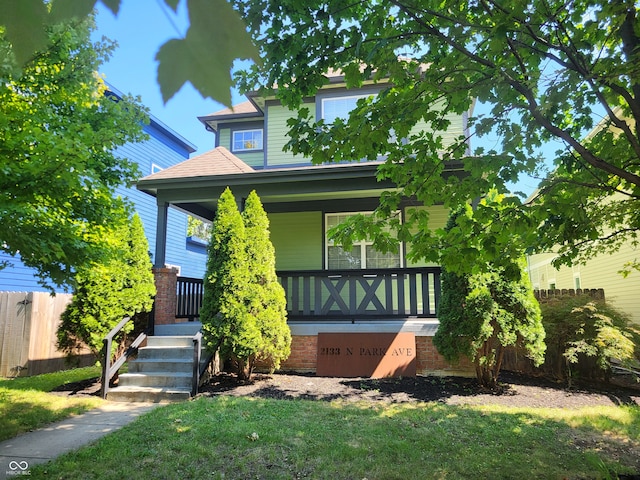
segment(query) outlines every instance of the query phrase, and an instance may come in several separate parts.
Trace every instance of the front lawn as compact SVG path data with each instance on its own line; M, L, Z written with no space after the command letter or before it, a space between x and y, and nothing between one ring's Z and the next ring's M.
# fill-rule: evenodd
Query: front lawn
M549 478L615 478L618 473L639 472L640 408L627 406L574 409L555 409L449 406L437 402L422 403L383 404L263 399L222 396L208 397L155 409L124 428L92 445L65 455L47 465L32 468L32 478L91 479L128 479L134 471L139 478L184 479L188 478L237 479L441 479L491 478L512 479Z
M63 419L73 414L83 413L102 404L103 400L98 397L88 397L76 398L67 395L61 396L50 392L57 387L65 384L100 376L99 366L82 368L46 374L30 377L8 378L0 378L0 441Z

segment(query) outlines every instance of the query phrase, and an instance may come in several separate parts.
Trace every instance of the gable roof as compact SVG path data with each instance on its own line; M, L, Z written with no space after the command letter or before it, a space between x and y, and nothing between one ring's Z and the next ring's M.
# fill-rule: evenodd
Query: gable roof
M145 177L140 180L157 180L173 178L189 178L242 173L254 172L254 169L248 165L224 147L217 147L211 150L175 165Z
M258 109L255 106L251 101L248 100L236 105L231 108L226 108L215 112L208 115L210 117L214 117L235 116L241 114L255 113L259 113Z
M252 100L248 100L230 108L226 108L210 114L208 115L197 117L199 121L203 123L208 130L213 131L217 131L218 123L221 122L239 120L249 120L253 118L257 120L262 120L263 116L263 113Z

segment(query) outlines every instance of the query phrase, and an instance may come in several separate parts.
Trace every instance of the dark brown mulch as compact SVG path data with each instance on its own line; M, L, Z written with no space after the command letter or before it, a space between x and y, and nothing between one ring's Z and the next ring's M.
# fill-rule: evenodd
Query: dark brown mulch
M214 376L200 390L201 396L231 395L281 399L331 400L397 402L440 402L453 405L458 404L482 405L495 404L518 407L541 407L572 408L607 405L640 405L640 389L618 384L580 386L569 389L564 385L544 379L502 371L500 378L500 387L496 392L483 390L474 379L455 377L439 377L423 376L385 379L320 377L295 373L255 374L251 382L239 383L234 375L222 374Z
M438 402L454 405L489 405L493 404L517 407L539 407L572 408L607 405L640 405L640 383L626 379L609 384L594 384L582 385L569 389L565 385L545 379L505 371L500 374L500 388L496 391L483 390L472 378L423 376L385 379L320 377L311 374L287 373L265 374L255 373L251 382L240 383L235 375L223 373L212 377L200 390L199 396L231 395L278 399L303 399L329 401L334 400L357 401L371 401L392 403L405 402ZM52 391L59 395L95 396L100 394L100 384L97 377L83 381L65 384Z

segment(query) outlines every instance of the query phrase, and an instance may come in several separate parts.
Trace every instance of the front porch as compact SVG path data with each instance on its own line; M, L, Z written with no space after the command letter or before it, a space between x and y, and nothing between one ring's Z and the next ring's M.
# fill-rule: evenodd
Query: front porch
M472 373L471 364L449 365L433 346L432 339L438 327L437 310L440 299L440 267L421 267L393 269L329 271L325 270L279 271L278 276L286 292L288 321L292 336L291 355L282 365L282 371L316 372L318 357L318 335L325 333L352 334L356 333L377 334L409 333L415 336L415 352L416 370L417 374L463 375L467 376ZM165 287L164 292L158 291L155 315L156 324L170 324L198 320L203 290L203 280L177 277L177 270L161 269L156 271L157 284ZM170 304L166 303L168 298L172 299Z
M410 255L413 245L399 241L395 252L378 252L369 239L360 239L345 251L330 238L330 229L345 218L360 213L368 215L378 207L383 193L395 190L393 182L377 180L378 162L314 166L302 165L255 170L221 146L216 149L140 180L137 188L157 197L158 210L154 261L156 277L155 323L164 324L197 320L202 299L202 281L198 279L178 279L167 246L168 208L176 208L207 221L215 219L218 198L227 187L231 188L240 211L251 190L256 191L268 216L271 239L276 255L276 267L280 281L286 293L288 321L293 339L291 357L281 366L285 370L315 372L324 333L361 334L377 344L373 351L386 351L379 343L392 334L406 333L416 341L411 347L418 374L456 373L461 368L448 365L433 347L432 339L438 327L437 312L440 296L440 268ZM402 223L416 212L430 219L429 228L443 228L449 214L443 205L425 207L412 198L402 198L397 207L397 219ZM456 166L452 164L445 175L457 175Z

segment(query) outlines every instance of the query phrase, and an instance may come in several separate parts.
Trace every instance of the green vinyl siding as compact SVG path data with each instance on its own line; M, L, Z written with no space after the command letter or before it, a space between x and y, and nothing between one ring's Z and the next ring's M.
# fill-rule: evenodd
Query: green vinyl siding
M264 153L261 149L260 151L250 152L252 151L244 152L234 152L235 155L248 165L254 168L262 168L264 165ZM220 128L218 133L219 137L219 145L226 148L230 151L232 151L231 138L231 128Z
M429 211L429 225L432 230L445 227L448 219L449 210L443 206L439 205L428 207L410 207ZM409 261L407 258L406 263L406 268L429 266L436 266L436 264L422 260L418 261ZM411 246L410 244L406 246L407 252L411 252Z
M219 139L219 146L220 146L227 148L230 152L231 150L231 130L228 128L220 128L218 133Z
M310 160L300 155L294 155L290 152L284 152L283 147L289 141L287 121L290 118L295 118L298 114L280 105L269 105L267 112L267 140L266 144L267 152L267 160L268 166L277 166L301 164L309 164ZM308 105L313 121L315 116L313 105Z
M446 131L441 132L442 138L442 144L445 148L455 142L460 136L464 134L464 124L462 115L452 113L448 113L446 119L451 122ZM432 130L430 126L421 119L412 129L412 133L419 133L417 132Z
M262 150L258 152L237 152L233 155L235 155L248 165L254 168L262 168L264 165L264 154Z
M271 239L275 249L277 270L322 270L323 241L322 220L322 212L296 212L294 213L275 213L269 215Z

